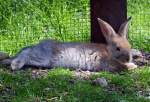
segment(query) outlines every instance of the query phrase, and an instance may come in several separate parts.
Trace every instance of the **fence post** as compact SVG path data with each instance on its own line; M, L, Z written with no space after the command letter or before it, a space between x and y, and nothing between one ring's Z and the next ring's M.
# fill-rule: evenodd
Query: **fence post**
M91 41L97 43L105 43L105 40L101 32L98 24L97 19L99 17L104 20L108 22L115 30L116 31L118 31L119 27L122 23L123 22L127 19L127 0L90 0L91 10Z

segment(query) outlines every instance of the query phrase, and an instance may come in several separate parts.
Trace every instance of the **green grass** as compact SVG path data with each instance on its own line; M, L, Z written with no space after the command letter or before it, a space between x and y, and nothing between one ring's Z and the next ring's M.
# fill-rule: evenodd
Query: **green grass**
M7 52L11 55L15 54L18 51L23 47L27 45L30 45L37 42L42 39L49 38L55 39L63 41L90 41L90 23L89 0L77 0L79 1L73 0L0 0L0 42L1 46L0 47L1 51L3 51ZM128 0L128 15L133 17L130 27L130 34L129 32L130 41L134 48L143 49L147 51L150 51L149 43L150 41L149 35L150 33L149 27L150 27L149 21L150 19L149 4L149 0L143 0L145 1L137 0Z
M131 22L129 35L130 39L130 41L133 47L138 49L142 49L146 51L150 51L150 42L149 44L150 40L150 32L149 27L150 29L150 22L149 24L150 18L150 10L149 12L150 5L150 1L148 0L128 0L128 15L133 17Z
M18 50L24 46L32 44L37 42L42 39L46 38L50 38L59 40L64 41L89 41L90 24L89 19L89 2L86 1L88 0L78 0L80 1L72 0L54 0L56 1L50 0L0 0L0 31L1 47L0 47L2 51L6 51L12 54L16 53Z
M138 91L143 91L149 88L150 84L150 70L149 68L145 68L137 69L131 72L119 74L113 74L105 72L101 72L98 74L92 76L90 80L77 80L73 75L73 71L72 71L67 70L59 68L61 69L50 70L47 77L42 77L37 79L33 79L31 75L31 70L28 70L16 72L13 73L8 70L4 69L1 69L0 74L0 102L32 102L52 102L50 101L57 102L123 102L149 102L150 100L147 99L143 97L138 96ZM93 80L98 77L104 77L108 80L109 84L109 86L112 90L108 88L103 88L99 86L95 86L91 84L91 80ZM73 80L74 81L73 83L69 82Z

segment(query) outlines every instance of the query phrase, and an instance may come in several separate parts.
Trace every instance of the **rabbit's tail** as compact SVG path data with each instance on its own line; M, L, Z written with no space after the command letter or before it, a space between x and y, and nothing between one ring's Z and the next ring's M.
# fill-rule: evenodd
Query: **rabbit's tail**
M11 63L13 59L14 58L7 58L9 59L5 59L0 61L0 65L8 65L8 67Z
M2 52L0 52L0 61L5 59L9 58L9 54Z
M0 65L10 65L12 61L14 58L9 56L9 54L2 52L0 52Z

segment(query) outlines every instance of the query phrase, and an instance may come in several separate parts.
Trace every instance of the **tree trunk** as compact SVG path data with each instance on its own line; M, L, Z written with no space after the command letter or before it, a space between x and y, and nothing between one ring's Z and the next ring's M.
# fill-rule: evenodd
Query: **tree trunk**
M127 18L127 0L92 0L90 1L91 7L91 41L95 43L106 43L105 39L100 30L100 28L98 24L97 19L99 17L109 23L115 30L117 32L120 26Z

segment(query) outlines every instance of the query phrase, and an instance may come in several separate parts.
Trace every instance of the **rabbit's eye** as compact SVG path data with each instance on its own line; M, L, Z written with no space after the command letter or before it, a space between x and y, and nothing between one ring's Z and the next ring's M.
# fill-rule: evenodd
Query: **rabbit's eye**
M115 49L118 51L120 51L120 48L118 47Z

